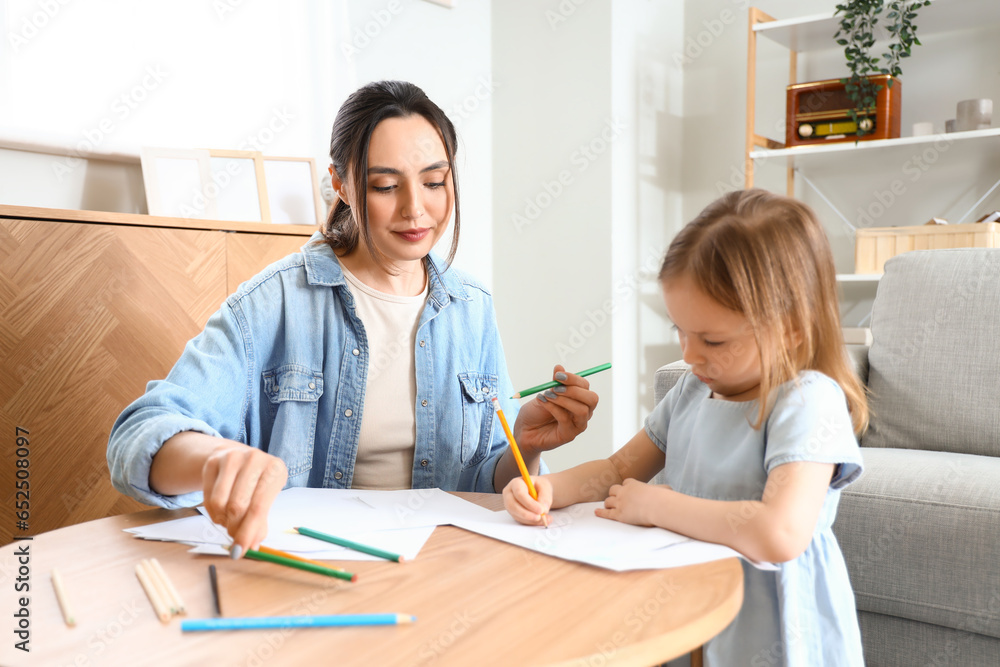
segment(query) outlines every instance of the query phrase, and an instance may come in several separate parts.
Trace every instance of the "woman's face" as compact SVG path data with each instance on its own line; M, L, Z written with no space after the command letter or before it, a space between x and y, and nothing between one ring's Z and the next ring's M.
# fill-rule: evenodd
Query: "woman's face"
M375 128L369 142L367 181L367 208L370 233L377 248L393 264L397 265L423 259L447 230L454 202L454 191L450 166L444 144L436 128L421 115L384 119Z

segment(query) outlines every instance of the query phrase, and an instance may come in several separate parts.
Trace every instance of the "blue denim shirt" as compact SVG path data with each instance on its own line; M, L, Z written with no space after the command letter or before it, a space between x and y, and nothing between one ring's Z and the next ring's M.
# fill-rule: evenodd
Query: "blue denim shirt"
M169 497L151 491L148 474L153 456L167 439L181 431L195 431L240 441L278 456L288 465L288 486L350 488L356 459L370 357L365 331L337 258L317 233L301 251L275 263L239 287L209 320L203 332L190 341L166 379L150 382L145 393L121 413L109 436L108 461L114 487L144 503L173 508L200 504L202 492ZM490 399L499 395L504 411L512 421L518 412L503 353L491 295L481 284L430 256L428 299L419 321L414 349L417 396L415 405L416 437L411 487L494 493L493 477L496 464L507 445L502 429L496 422Z

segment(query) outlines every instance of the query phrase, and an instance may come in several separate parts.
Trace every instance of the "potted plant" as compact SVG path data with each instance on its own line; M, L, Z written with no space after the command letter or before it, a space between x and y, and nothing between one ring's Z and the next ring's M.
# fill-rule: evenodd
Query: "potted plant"
M871 123L865 124L859 116L864 116L866 111L875 106L877 93L882 87L869 77L888 74L887 85L892 87L893 77L901 76L900 60L910 56L911 46L920 44L916 34L917 26L912 22L916 19L919 8L931 4L930 0L849 0L836 6L835 15L841 15L840 26L834 37L838 44L843 46L848 68L852 75L841 82L845 84L845 90L854 104L850 112L851 118L858 128L856 136L860 137L871 132ZM884 12L884 21L882 25L889 36L888 52L882 54L881 58L870 53Z

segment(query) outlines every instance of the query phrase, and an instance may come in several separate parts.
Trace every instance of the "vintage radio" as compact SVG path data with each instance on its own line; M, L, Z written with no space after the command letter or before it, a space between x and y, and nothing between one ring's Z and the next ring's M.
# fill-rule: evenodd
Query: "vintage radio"
M857 125L850 117L850 110L854 105L847 93L844 84L838 79L796 84L787 87L786 143L787 147L846 141L898 138L900 134L901 102L901 81L894 79L891 87L887 85L889 75L869 77L879 87L876 104L859 113ZM862 137L857 136L859 123L865 132Z

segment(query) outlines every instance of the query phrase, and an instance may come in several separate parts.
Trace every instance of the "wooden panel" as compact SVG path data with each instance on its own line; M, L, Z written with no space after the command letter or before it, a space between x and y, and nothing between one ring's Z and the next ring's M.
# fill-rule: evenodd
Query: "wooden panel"
M122 408L144 392L147 381L164 377L178 357L186 341L198 333L226 296L225 235L219 232L0 219L0 359L0 433L8 459L4 463L0 541L9 542L15 527L13 514L14 464L12 451L16 426L30 431L30 518L25 535L143 507L116 492L110 483L106 461L106 448L109 431Z
M307 237L280 236L264 234L237 233L239 234L226 234L227 268L227 288L229 293L234 292L239 284L252 277L268 265L292 253L298 252L303 245L309 241Z

